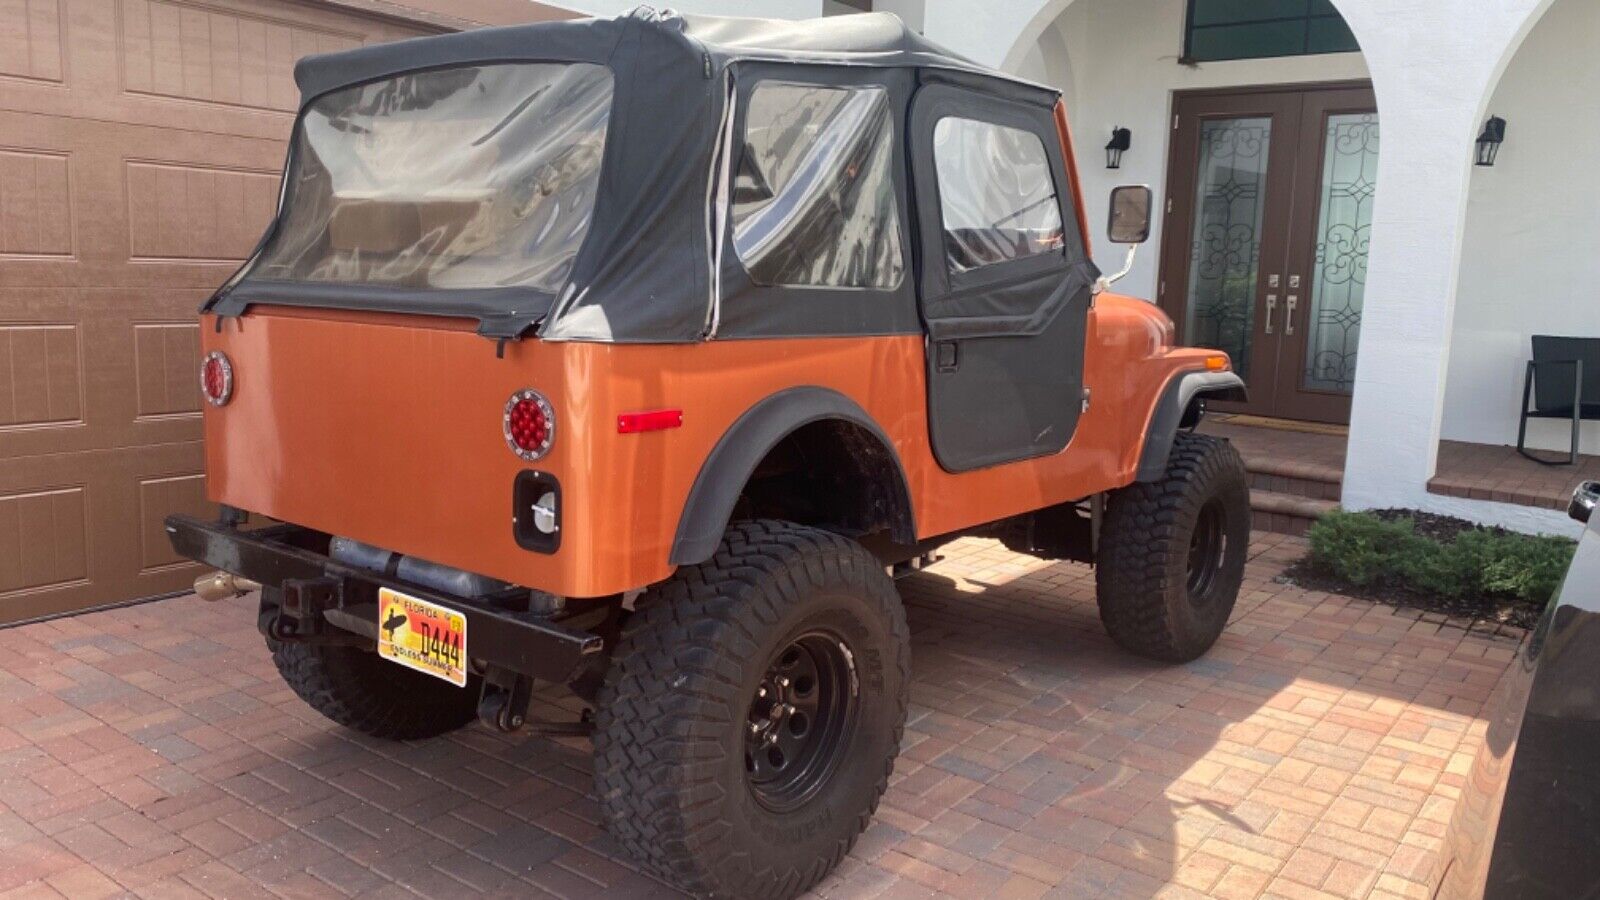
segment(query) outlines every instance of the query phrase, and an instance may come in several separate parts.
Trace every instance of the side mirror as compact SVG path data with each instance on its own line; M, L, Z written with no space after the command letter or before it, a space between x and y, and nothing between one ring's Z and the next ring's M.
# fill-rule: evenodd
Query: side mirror
M1111 191L1108 231L1109 242L1121 244L1141 244L1149 238L1153 194L1149 187L1141 185L1121 185Z

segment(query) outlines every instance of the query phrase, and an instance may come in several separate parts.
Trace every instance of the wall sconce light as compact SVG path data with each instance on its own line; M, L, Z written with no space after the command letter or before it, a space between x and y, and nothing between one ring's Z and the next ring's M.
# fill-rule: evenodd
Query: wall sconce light
M1123 127L1117 127L1113 129L1111 139L1106 146L1106 168L1111 169L1119 169L1123 153L1131 148L1131 131Z
M1506 122L1503 118L1492 116L1485 122L1483 130L1476 142L1476 166L1492 167L1495 163L1496 158L1505 135Z

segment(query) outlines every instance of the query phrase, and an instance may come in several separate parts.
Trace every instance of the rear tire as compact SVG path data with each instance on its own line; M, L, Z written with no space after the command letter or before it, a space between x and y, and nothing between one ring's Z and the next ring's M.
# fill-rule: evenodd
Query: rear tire
M600 697L595 742L595 786L611 835L652 872L695 894L773 899L793 897L813 886L840 862L871 818L888 781L902 736L909 691L909 640L900 600L882 565L859 544L828 532L783 522L757 521L731 525L714 557L649 590L626 624Z
M1131 652L1160 661L1178 663L1194 660L1211 648L1227 624L1242 581L1250 534L1249 481L1240 455L1226 440L1183 432L1176 437L1165 474L1155 483L1135 483L1110 494L1099 544L1096 576L1098 605L1103 624L1114 641Z
M395 740L427 739L456 730L475 719L479 694L474 677L465 689L383 660L375 652L354 647L283 643L268 639L274 662L285 682L306 703L336 723L374 737Z

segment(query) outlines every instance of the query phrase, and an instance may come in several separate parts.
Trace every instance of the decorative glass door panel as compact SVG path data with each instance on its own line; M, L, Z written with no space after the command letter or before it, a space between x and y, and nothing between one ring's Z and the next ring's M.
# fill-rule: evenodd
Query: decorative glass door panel
M1200 123L1198 170L1185 308L1186 343L1226 350L1235 361L1241 374L1248 376L1263 223L1272 121L1269 117L1210 119Z
M1323 158L1314 262L1311 273L1306 358L1302 376L1302 388L1348 395L1352 392L1365 286L1379 147L1379 128L1376 113L1347 113L1328 116L1323 141Z

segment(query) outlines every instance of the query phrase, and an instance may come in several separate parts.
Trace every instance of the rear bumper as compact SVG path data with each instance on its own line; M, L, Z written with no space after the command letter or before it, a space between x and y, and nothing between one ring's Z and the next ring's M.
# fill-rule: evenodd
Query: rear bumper
M346 565L315 549L314 531L284 524L246 532L222 522L208 522L176 514L167 518L164 527L177 554L259 583L278 600L280 616L293 620L290 624L302 638L312 641L332 627L338 640L352 634L375 642L378 636L377 590L383 586L459 612L465 616L471 640L468 654L484 668L497 667L538 679L566 683L580 675L605 644L601 637L531 613L504 608L497 597L462 598L382 574Z

